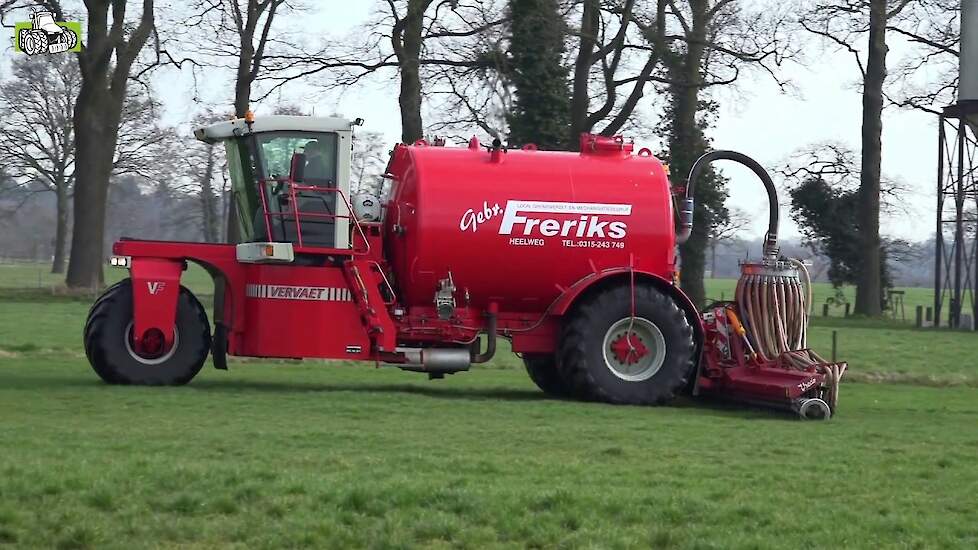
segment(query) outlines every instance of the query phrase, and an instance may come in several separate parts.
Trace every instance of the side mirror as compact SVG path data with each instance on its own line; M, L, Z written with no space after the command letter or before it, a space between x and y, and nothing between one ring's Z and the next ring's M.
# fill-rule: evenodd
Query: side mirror
M306 162L306 154L297 152L293 154L291 164L289 177L292 182L302 182L304 179L304 173Z

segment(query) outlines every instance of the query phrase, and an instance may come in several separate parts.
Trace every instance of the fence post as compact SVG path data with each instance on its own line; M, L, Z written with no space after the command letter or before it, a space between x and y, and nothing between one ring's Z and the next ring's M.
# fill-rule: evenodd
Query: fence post
M832 354L831 358L833 363L837 362L837 331L833 329L832 334Z
M847 319L850 315L850 312L851 304L847 302L845 305L845 316Z
M823 317L828 317L829 315L829 304L825 303L827 304L823 304L822 313Z
M923 311L924 307L921 305L917 305L915 309L915 326L920 329L923 325Z

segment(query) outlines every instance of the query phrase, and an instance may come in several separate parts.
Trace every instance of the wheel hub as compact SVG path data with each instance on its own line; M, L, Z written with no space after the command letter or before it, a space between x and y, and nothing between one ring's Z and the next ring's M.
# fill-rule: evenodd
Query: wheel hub
M607 331L604 339L603 354L606 365L615 376L626 381L635 382L647 380L656 374L662 366L666 355L666 345L664 336L655 324L647 319L639 317L626 317L613 324Z
M164 348L165 338L161 330L156 328L151 328L145 332L138 347L140 354L148 358L155 358L162 354Z
M151 328L145 331L142 337L137 340L133 332L133 325L131 321L126 330L126 335L124 339L126 349L132 358L146 365L158 365L168 360L176 351L179 345L179 332L174 325L173 342L168 348L165 344L165 338L161 329Z
M611 343L611 349L619 363L630 365L634 364L647 355L649 351L639 335L634 332L630 332L619 336Z

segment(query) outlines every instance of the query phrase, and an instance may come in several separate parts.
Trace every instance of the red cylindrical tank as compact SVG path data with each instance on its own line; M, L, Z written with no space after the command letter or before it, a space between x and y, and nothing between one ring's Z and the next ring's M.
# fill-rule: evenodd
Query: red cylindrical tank
M542 312L566 289L589 274L605 269L630 265L671 279L675 266L675 243L672 200L666 170L651 154L632 155L632 145L617 138L582 136L582 153L523 150L487 150L474 139L468 147L396 146L389 171L394 181L385 221L386 250L403 303L409 307L432 306L438 282L451 272L460 306L484 307L489 301L497 301L501 310L515 312Z

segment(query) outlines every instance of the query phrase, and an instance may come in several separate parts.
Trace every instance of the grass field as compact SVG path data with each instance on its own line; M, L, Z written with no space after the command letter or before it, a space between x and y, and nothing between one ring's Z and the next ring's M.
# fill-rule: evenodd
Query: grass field
M496 370L460 374L435 383L400 371L354 367L238 365L228 374L207 371L189 387L164 389L108 387L97 382L80 359L28 354L0 361L3 454L0 460L0 542L26 548L242 547L529 547L782 548L823 547L974 548L978 543L978 524L974 524L978 398L976 389L847 384L843 412L830 423L802 423L781 415L687 403L665 408L616 407L545 399L519 370Z
M902 323L818 318L812 328L812 345L826 355L832 331L838 331L840 356L852 364L838 416L828 423L802 423L787 415L686 399L666 408L621 407L547 399L533 387L514 356L504 351L486 368L436 381L396 370L322 363L234 361L226 374L207 367L190 386L179 388L127 388L102 385L88 367L79 341L89 298L51 295L49 290L14 289L0 277L0 548L260 548L264 547L479 548L978 548L974 503L978 482L978 367L974 360L978 334L913 329ZM191 287L209 293L205 278L190 273Z

